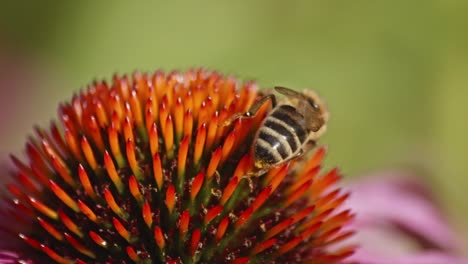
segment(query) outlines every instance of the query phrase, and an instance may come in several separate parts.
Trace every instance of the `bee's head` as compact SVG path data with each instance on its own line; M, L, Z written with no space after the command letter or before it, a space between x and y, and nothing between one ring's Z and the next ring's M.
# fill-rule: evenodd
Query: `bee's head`
M325 103L315 91L308 89L310 90L304 90L303 93L307 99L307 103L311 106L312 111L311 116L311 125L314 137L315 138L319 138L326 130L327 125L329 118L329 113L327 105Z

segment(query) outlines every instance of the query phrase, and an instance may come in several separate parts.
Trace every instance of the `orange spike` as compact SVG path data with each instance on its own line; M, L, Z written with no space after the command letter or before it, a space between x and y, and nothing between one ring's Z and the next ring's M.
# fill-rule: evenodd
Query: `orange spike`
M331 239L324 243L324 245L330 245L339 242L352 236L357 232L351 230L349 231L347 231Z
M95 171L96 171L98 166L96 161L95 156L89 143L86 137L84 136L83 135L81 142L81 144L82 150L85 156L86 160L91 168Z
M36 249L40 249L41 248L41 244L36 240L26 236L23 234L22 233L18 234L19 237L28 244L32 247Z
M201 235L200 229L196 228L192 234L190 250L191 256L194 256L199 246L199 243Z
M204 178L205 176L204 171L200 171L195 177L193 181L190 189L190 193L191 201L194 201L201 188L203 184Z
M299 212L293 214L292 216L294 220L292 224L294 224L298 222L304 218L310 215L311 215L315 208L315 204L304 209Z
M270 186L266 188L260 193L252 204L251 206L254 212L263 205L263 203L267 200L271 193L272 188Z
M145 113L145 119L146 129L150 129L152 124L156 121L156 117L158 116L158 108L156 104L155 103L154 104L155 100L151 98L149 98L146 104Z
M175 188L173 184L169 185L166 191L166 194L165 203L169 211L169 214L172 214L175 204L176 200Z
M251 157L249 153L248 153L244 155L239 162L234 172L233 177L236 177L240 179L245 175L249 168L249 165L251 165L251 161L252 161Z
M315 180L313 185L311 189L311 195L312 195L311 199L317 198L318 197L330 186L335 184L341 177L339 174L337 167L323 176Z
M314 245L322 245L324 244L331 239L340 232L342 227L337 227L335 228L320 234L318 237L311 241Z
M27 196L24 193L24 192L19 189L16 185L12 184L7 184L7 188L12 195L21 200L27 200Z
M237 258L233 260L232 260L231 264L247 264L250 260L250 258L248 257L240 257L238 258Z
M97 196L94 190L87 173L84 168L81 164L79 164L78 169L78 173L80 180L81 183L87 195L93 199L94 200L98 199L97 198Z
M223 124L231 115L228 112L226 106L225 106L220 110L219 114L218 121L219 124ZM229 126L218 126L217 132L216 135L215 142L217 142L221 137L225 135L225 131L231 127Z
M297 181L296 181L284 191L285 196L286 195L289 195L294 192L302 185L306 182L310 180L312 181L321 169L320 166L316 166L318 167L313 168L305 173L301 174L300 175Z
M206 138L206 125L204 122L197 130L195 143L194 150L194 164L198 165L200 161L202 155L205 142Z
M46 221L40 217L37 217L37 219L39 223L44 229L45 230L57 240L62 242L63 238L62 232L58 231L54 226Z
M161 128L163 132L163 135L165 132L165 128L167 117L168 119L170 109L169 108L167 98L168 97L164 96L160 105L159 110L159 120Z
M67 156L69 155L68 151L67 146L64 141L64 139L62 136L62 134L59 129L56 123L57 122L52 121L50 124L51 140L52 141L56 144L57 148L61 151L64 152L65 156Z
M210 94L209 96L210 96L212 101L213 109L218 109L219 107L220 96L219 95L219 89L215 88L214 89Z
M218 126L218 121L219 115L217 110L212 116L208 123L207 135L206 140L205 148L205 152L211 150L212 147L214 143Z
M262 242L261 243L256 245L253 249L251 253L251 256L254 256L260 253L276 244L277 240L276 238L273 238Z
M113 212L121 218L127 219L127 215L126 213L116 202L112 194L108 188L107 187L104 191L104 197L107 203Z
M93 259L97 258L96 257L94 253L88 249L82 244L80 242L70 235L66 233L64 235L67 241L76 249L81 253Z
M56 211L45 205L41 202L31 197L28 197L29 199L30 204L38 211L43 214L52 219L58 219L58 215L56 212Z
M180 138L181 140L183 134L184 114L184 108L181 97L178 97L175 104L174 111L174 119L175 127L176 141L180 141Z
M334 190L321 197L315 201L315 206L316 204L317 208L321 208L325 206L327 204L334 200L338 195L340 191L340 189L335 189L337 190Z
M104 162L106 170L111 180L119 193L122 194L124 190L124 185L119 175L118 174L114 164L110 155L106 150L104 153Z
M198 121L197 123L200 127L200 124L202 124L208 121L210 113L210 111L209 113L210 107L206 101L203 101L201 104L199 111L198 117Z
M225 188L222 195L220 202L221 205L224 205L229 199L234 192L238 184L239 180L239 178L234 176Z
M79 208L75 200L74 200L58 185L52 180L49 180L49 184L51 189L54 193L60 200L74 211L77 212L79 212Z
M303 232L300 235L306 240L311 236L322 226L322 222L317 222L317 223L313 225L308 228Z
M89 235L94 242L98 245L104 248L107 248L108 244L106 240L103 239L100 235L93 231L91 231L90 230Z
M226 218L223 218L218 226L215 237L216 241L217 242L218 242L223 238L228 226L229 222L229 218L228 217L224 217Z
M184 181L186 166L187 157L189 145L189 137L185 136L179 146L178 156L177 157L178 161L177 165L178 177L179 181Z
M236 134L235 130L232 130L226 138L223 145L222 150L222 158L221 162L224 163L225 159L226 160L230 153L234 144L236 136Z
M289 171L289 167L286 163L280 170L273 178L271 181L272 190L272 194L276 189L282 182Z
M81 152L81 148L78 145L77 140L71 132L67 129L65 131L65 138L68 147L73 154L74 157L80 162L84 161L83 160L83 157Z
M96 214L92 211L92 209L88 207L85 203L80 200L78 200L78 205L81 211L85 215L93 222L97 223L98 221Z
M117 162L117 164L120 168L124 166L125 162L124 158L120 149L120 145L119 140L118 133L114 123L112 123L108 131L109 143L111 150L112 153Z
M126 147L127 159L131 169L136 178L140 181L143 181L143 175L138 165L137 158L136 160L135 146L133 140L129 139L128 138L126 145Z
M33 177L28 176L23 173L24 172L19 172L18 175L18 179L21 185L22 186L26 188L30 193L38 194L41 192L38 188L37 184Z
M130 233L125 227L117 218L113 217L112 220L114 226L116 230L120 235L123 238L128 242L130 242L131 238L131 234Z
M91 135L96 147L101 151L105 150L105 146L101 135L100 128L94 116L91 116L89 119L88 125L89 125L91 131Z
M111 126L114 126L117 132L121 132L122 127L121 126L121 120L119 118L118 114L115 112L114 111L111 117Z
M212 177L213 177L215 173L219 163L221 159L222 151L222 147L218 147L215 151L213 151L209 164L207 169L206 176L209 181Z
M184 109L190 110L193 109L193 99L192 92L191 90L187 90L187 93L185 95L184 100L183 98Z
M130 140L134 141L133 125L130 119L131 118L127 116L124 120L123 130L124 134L124 139L127 140L131 139Z
M193 125L193 115L191 109L189 109L185 112L184 119L184 136L187 136L192 137Z
M133 175L129 177L129 188L131 193L136 200L140 205L143 204L143 197L141 193L139 188L137 179Z
M243 103L241 112L244 112L248 110L251 106L255 100L257 96L257 86L258 85L253 82L247 82L249 83L245 83L240 92L240 102L242 102Z
M332 208L336 208L340 206L341 204L347 200L350 194L348 193L346 193L342 195L335 199L330 203L320 207L320 210L327 210Z
M309 220L303 223L298 227L297 226L296 230L301 231L306 229L318 223L319 222L323 222L323 220L331 214L334 210L335 209L330 209L328 210L323 212L317 215L316 215Z
M158 226L156 226L154 230L154 237L156 242L158 246L161 250L164 249L165 246L165 242L164 235L160 227Z
M55 150L53 146L51 146L51 145L45 138L41 138L41 141L44 152L48 155L46 156L50 158L52 157L56 157L63 165L64 163L63 161ZM42 154L38 153L36 154L40 155Z
M134 120L135 119L136 127L142 127L143 125L143 115L141 105L136 91L134 90L132 90L129 102L132 110Z
M121 101L120 96L116 93L111 93L110 95L110 99L109 104L112 110L111 112L115 113L116 119L120 125L123 116L124 111L123 104Z
M179 219L179 233L181 237L182 242L183 241L185 240L185 236L188 230L189 225L190 221L190 214L188 210L184 210Z
M291 240L285 244L280 247L279 248L276 253L279 257L280 256L291 250L297 246L297 245L303 241L303 240L302 236L297 236L297 237Z
M157 184L159 190L162 190L163 184L163 179L164 181L160 155L159 157L159 153L156 153L153 157L153 172L156 184Z
M165 125L165 129L163 129L163 136L167 154L170 159L172 159L174 154L174 140L173 123L171 115L169 115L166 120Z
M153 123L151 126L150 130L149 128L149 139L151 155L154 156L159 150L159 140L157 127L156 123Z
M121 95L124 100L127 100L129 96L130 91L130 87L129 82L127 76L120 77L122 78L116 77L114 80L116 87L117 87L116 92Z
M340 227L354 218L354 217L353 213L352 215L349 209L344 211L343 211L338 214L333 216L325 221L325 222L322 227L322 230L325 231L338 227Z
M58 210L58 214L62 223L71 231L76 235L81 238L83 237L83 234L76 223L67 215L61 210Z
M58 173L67 184L73 187L77 186L76 185L76 183L69 172L69 170L66 166L61 159L58 158L52 155L51 160L54 167L57 171Z
M56 262L62 264L72 264L76 262L73 260L68 259L59 255L54 251L47 246L43 244L40 244L40 249L52 259Z
M315 153L307 162L306 164L302 169L300 173L300 174L305 173L312 169L317 167L321 164L326 153L326 151L325 147L320 147Z
M127 245L126 250L127 254L131 260L135 262L136 263L140 263L141 261L141 260L138 255L133 248L134 247L128 246Z
M235 224L235 227L238 228L245 224L249 219L253 212L253 208L251 207L249 207L249 208L242 212L237 220Z
M313 181L309 180L296 190L295 192L288 196L288 197L282 206L287 207L296 201L309 189L312 184L312 182Z
M292 218L288 218L277 224L268 230L265 234L264 239L266 240L271 238L275 236L284 230L291 225L294 219Z
M48 186L48 181L51 176L52 176L50 172L49 174L49 171L44 171L39 168L34 164L31 164L31 169L33 177L34 177L40 181L41 185L44 186Z
M200 108L204 99L203 88L200 86L199 86L192 89L193 107L193 113L195 117L198 117Z
M95 110L98 122L101 128L102 127L107 127L109 123L109 122L106 111L101 101L97 100L95 104Z
M148 201L145 201L143 206L142 213L143 218L147 226L151 229L153 221L153 216L150 205L149 205Z
M206 225L214 219L222 212L223 208L222 204L217 206L210 208L204 218L204 224Z

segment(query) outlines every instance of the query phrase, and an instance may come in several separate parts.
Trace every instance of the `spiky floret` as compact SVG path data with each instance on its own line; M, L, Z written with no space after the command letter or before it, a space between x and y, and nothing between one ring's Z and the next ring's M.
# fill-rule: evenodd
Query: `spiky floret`
M2 227L8 233L18 236L40 255L21 251L28 259L46 256L59 263L311 263L329 263L341 260L352 253L352 247L331 250L329 246L350 236L352 232L342 228L353 216L350 210L336 210L349 195L332 186L341 178L337 170L320 175L320 165L325 153L323 148L303 159L294 161L272 169L264 175L250 179L243 177L253 166L250 148L253 137L270 106L265 105L253 119L236 121L230 126L219 125L233 114L246 111L259 96L255 82L240 83L235 79L201 69L167 74L159 71L151 75L135 73L132 78L115 76L111 84L96 81L69 102L60 106L59 113L62 129L53 122L49 130L36 129L37 136L29 140L26 146L28 165L13 156L17 171L14 177L16 182L7 186L12 195L6 217L16 220L17 224Z

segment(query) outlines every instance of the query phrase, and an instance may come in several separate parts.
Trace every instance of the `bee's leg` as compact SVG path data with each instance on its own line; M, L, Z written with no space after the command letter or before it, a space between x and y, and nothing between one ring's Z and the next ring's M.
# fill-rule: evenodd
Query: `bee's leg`
M258 101L254 103L248 111L244 113L239 113L235 114L229 118L221 124L218 126L227 126L231 124L234 121L240 118L253 118L259 110L260 108L266 101L271 100L272 104L272 107L275 107L277 105L277 101L275 95L273 94L268 94L263 97Z
M298 152L293 155L274 165L276 167L280 166L295 159L300 157L304 155L305 153L304 149L302 148L298 150ZM263 173L265 173L269 170L264 170Z

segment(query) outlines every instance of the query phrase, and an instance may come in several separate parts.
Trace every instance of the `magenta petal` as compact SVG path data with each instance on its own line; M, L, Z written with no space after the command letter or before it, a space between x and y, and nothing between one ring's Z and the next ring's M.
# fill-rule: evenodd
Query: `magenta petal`
M352 194L347 204L356 212L356 221L355 219L356 230L360 230L367 227L385 227L390 225L402 231L425 247L433 248L443 250L451 250L455 248L458 243L454 232L449 226L446 220L430 198L426 189L408 173L387 172L373 177L350 186Z
M458 257L450 256L440 252L427 251L423 253L408 256L400 257L387 257L377 256L368 253L363 250L360 250L353 255L352 260L361 264L468 264L468 260L459 258Z
M26 260L22 260L18 254L13 252L8 251L0 250L0 264L13 264L20 263L29 264L33 264L33 262Z

